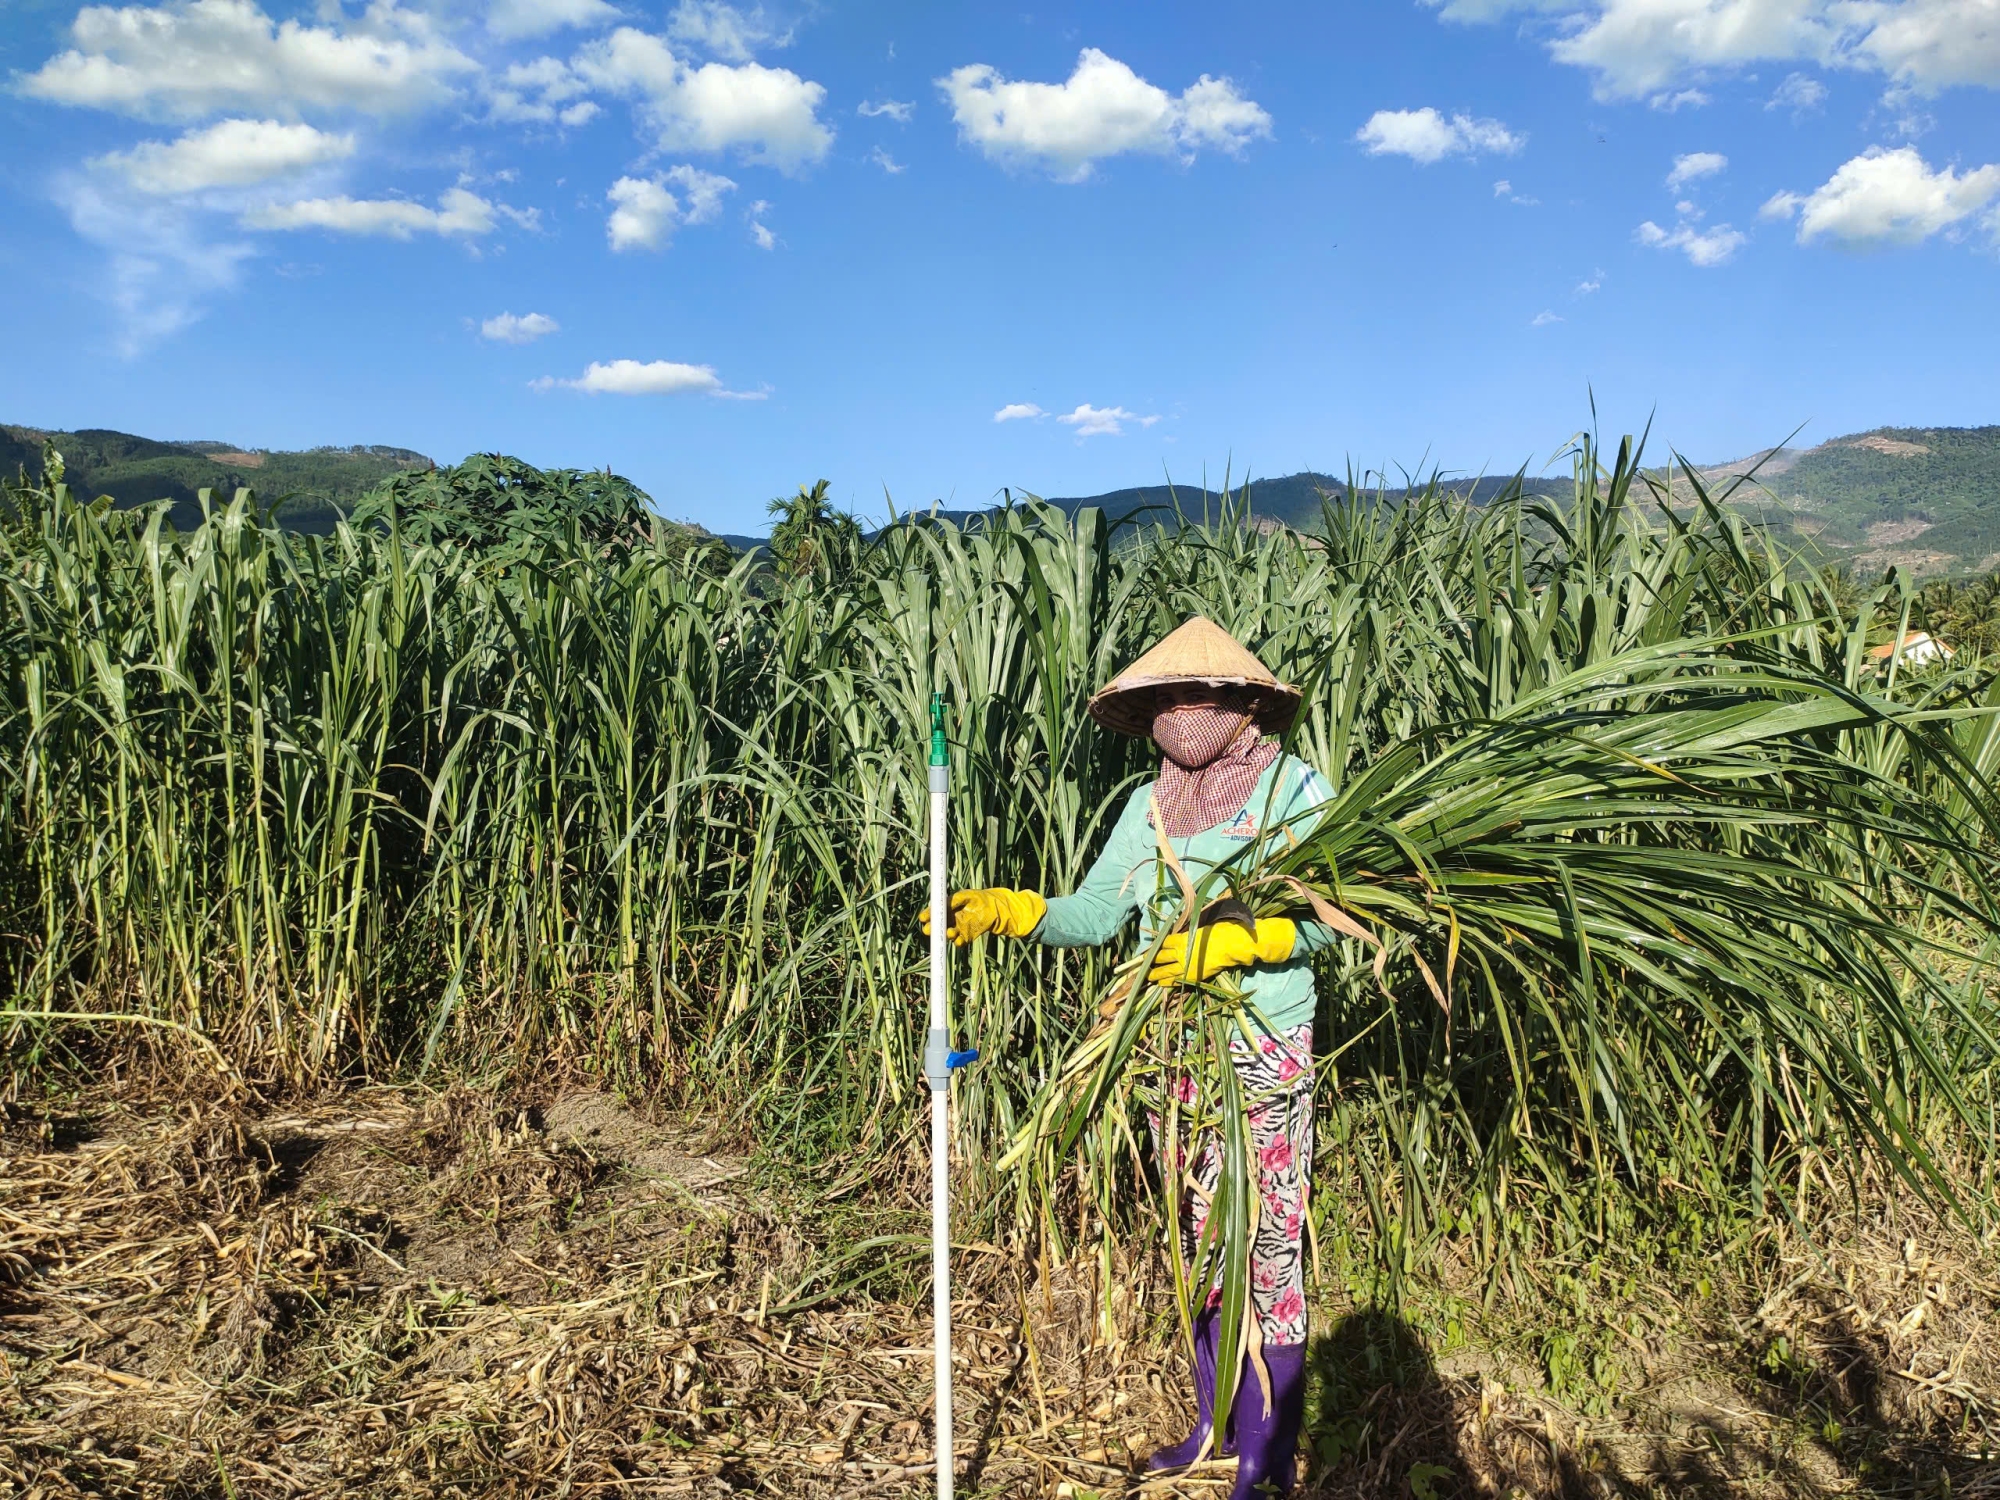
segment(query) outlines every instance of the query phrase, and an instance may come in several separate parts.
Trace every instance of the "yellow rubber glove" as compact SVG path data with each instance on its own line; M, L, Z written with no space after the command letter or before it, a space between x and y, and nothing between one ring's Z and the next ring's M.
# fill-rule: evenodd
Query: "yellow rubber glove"
M951 922L945 934L953 944L963 946L976 937L989 932L1008 937L1024 938L1030 935L1048 909L1046 900L1034 891L989 888L956 892L950 898ZM931 930L931 911L926 907L920 917L921 929L927 937Z
M1173 933L1164 939L1154 966L1147 975L1150 982L1205 981L1226 970L1253 965L1282 963L1294 956L1297 940L1297 924L1289 918L1259 918L1254 935L1236 922L1222 922L1207 926L1196 933Z

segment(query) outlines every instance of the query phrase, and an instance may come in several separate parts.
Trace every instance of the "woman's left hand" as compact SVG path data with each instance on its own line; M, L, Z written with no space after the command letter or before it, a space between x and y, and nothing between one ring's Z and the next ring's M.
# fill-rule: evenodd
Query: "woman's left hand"
M1193 933L1174 933L1165 938L1147 978L1154 983L1181 981L1201 982L1227 970L1261 963L1274 964L1288 961L1296 951L1297 924L1289 918L1259 918L1254 934L1235 922L1218 922Z

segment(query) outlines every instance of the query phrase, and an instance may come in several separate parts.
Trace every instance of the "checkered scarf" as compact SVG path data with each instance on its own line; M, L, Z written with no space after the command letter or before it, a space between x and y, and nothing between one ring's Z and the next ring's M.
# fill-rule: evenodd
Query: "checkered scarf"
M1153 718L1152 737L1165 756L1154 794L1167 837L1184 837L1215 826L1244 808L1261 774L1279 757L1279 743L1260 734L1251 715L1214 706L1188 705L1163 711Z

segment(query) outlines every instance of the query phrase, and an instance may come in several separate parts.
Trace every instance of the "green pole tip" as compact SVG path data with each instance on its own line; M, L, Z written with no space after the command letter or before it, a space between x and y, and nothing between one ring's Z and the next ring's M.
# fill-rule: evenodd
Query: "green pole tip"
M945 696L940 690L931 694L930 705L931 736L929 764L933 766L943 766L949 763L945 723Z

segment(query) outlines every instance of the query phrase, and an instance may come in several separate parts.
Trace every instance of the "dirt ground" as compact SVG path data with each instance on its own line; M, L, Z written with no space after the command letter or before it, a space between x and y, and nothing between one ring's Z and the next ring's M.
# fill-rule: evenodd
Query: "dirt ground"
M0 1487L22 1497L530 1496L919 1495L931 1493L929 1301L922 1202L865 1170L805 1183L748 1156L711 1121L648 1118L589 1090L503 1104L478 1093L375 1088L279 1109L232 1102L172 1106L108 1092L45 1107L10 1106L0 1138ZM1766 1282L1707 1289L1706 1312L1672 1289L1633 1291L1601 1397L1557 1397L1565 1346L1500 1310L1442 1350L1403 1320L1326 1293L1316 1314L1307 1494L1325 1496L1933 1496L2000 1500L1999 1270L1992 1244L1885 1215L1853 1224L1836 1244L1771 1257ZM955 1325L961 1495L1224 1495L1230 1466L1150 1485L1138 1473L1145 1453L1186 1428L1185 1378L1155 1266L1120 1267L1114 1300L1101 1306L1093 1263L1047 1268L977 1243L960 1247Z

